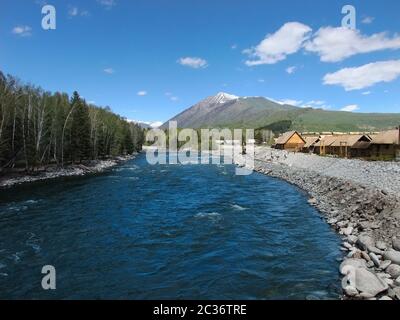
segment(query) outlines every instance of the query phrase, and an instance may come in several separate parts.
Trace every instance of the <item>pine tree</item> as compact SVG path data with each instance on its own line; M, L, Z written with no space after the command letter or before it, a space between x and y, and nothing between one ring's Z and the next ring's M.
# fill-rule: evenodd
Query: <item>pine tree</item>
M73 110L72 116L71 135L71 147L72 161L74 162L79 161L80 164L84 159L89 159L91 154L90 133L90 124L89 109L85 102L80 98L79 94L75 91L72 98L71 103L71 107Z

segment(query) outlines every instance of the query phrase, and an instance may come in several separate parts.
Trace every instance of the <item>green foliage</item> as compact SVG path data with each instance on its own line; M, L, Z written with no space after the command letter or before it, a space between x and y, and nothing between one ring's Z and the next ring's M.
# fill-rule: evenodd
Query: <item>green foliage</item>
M37 167L51 163L62 165L68 163L128 154L141 150L144 139L143 130L138 126L115 114L108 108L100 108L93 105L88 106L84 100L80 98L78 93L74 92L71 101L66 93L58 93L51 94L33 86L20 84L18 80L10 76L5 77L0 71L0 168L23 166L28 170L33 170Z

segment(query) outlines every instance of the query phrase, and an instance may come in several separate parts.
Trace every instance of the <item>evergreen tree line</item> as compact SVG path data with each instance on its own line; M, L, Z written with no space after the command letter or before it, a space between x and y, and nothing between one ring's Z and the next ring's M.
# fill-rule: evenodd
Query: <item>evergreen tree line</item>
M22 84L12 76L5 76L0 70L0 171L6 168L23 167L30 172L38 167L52 163L61 166L73 163L79 163L83 161L101 159L113 156L130 154L141 149L144 138L143 130L137 125L111 112L110 108L100 108L93 105L89 105L75 91L71 98L65 93L56 93L52 94L32 85Z

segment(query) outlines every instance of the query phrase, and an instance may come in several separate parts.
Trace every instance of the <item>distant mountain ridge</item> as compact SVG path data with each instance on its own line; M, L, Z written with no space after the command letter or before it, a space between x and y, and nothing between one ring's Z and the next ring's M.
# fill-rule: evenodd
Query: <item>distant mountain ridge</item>
M262 97L241 97L221 92L216 95L208 97L180 113L162 125L161 128L166 130L169 121L176 121L178 124L178 128L192 128L196 129L203 128L262 128L272 126L277 123L289 122L289 129L293 130L318 132L327 131L376 131L384 129L394 128L400 124L400 113L393 113L389 114L381 113L355 113L339 111L331 111L319 109L297 107L272 101Z

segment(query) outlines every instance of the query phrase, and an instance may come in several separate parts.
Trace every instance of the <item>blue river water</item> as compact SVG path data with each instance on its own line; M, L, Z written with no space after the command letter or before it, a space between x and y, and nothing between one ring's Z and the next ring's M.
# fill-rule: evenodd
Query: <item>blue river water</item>
M256 173L246 176L236 176L234 165L149 165L143 154L137 158L105 173L93 176L68 178L30 184L0 191L0 299L335 299L339 297L338 260L341 256L339 238L320 217L317 211L307 203L307 196L297 188L285 182ZM56 290L44 291L41 286L42 277L41 270L44 265L53 265L56 270Z

